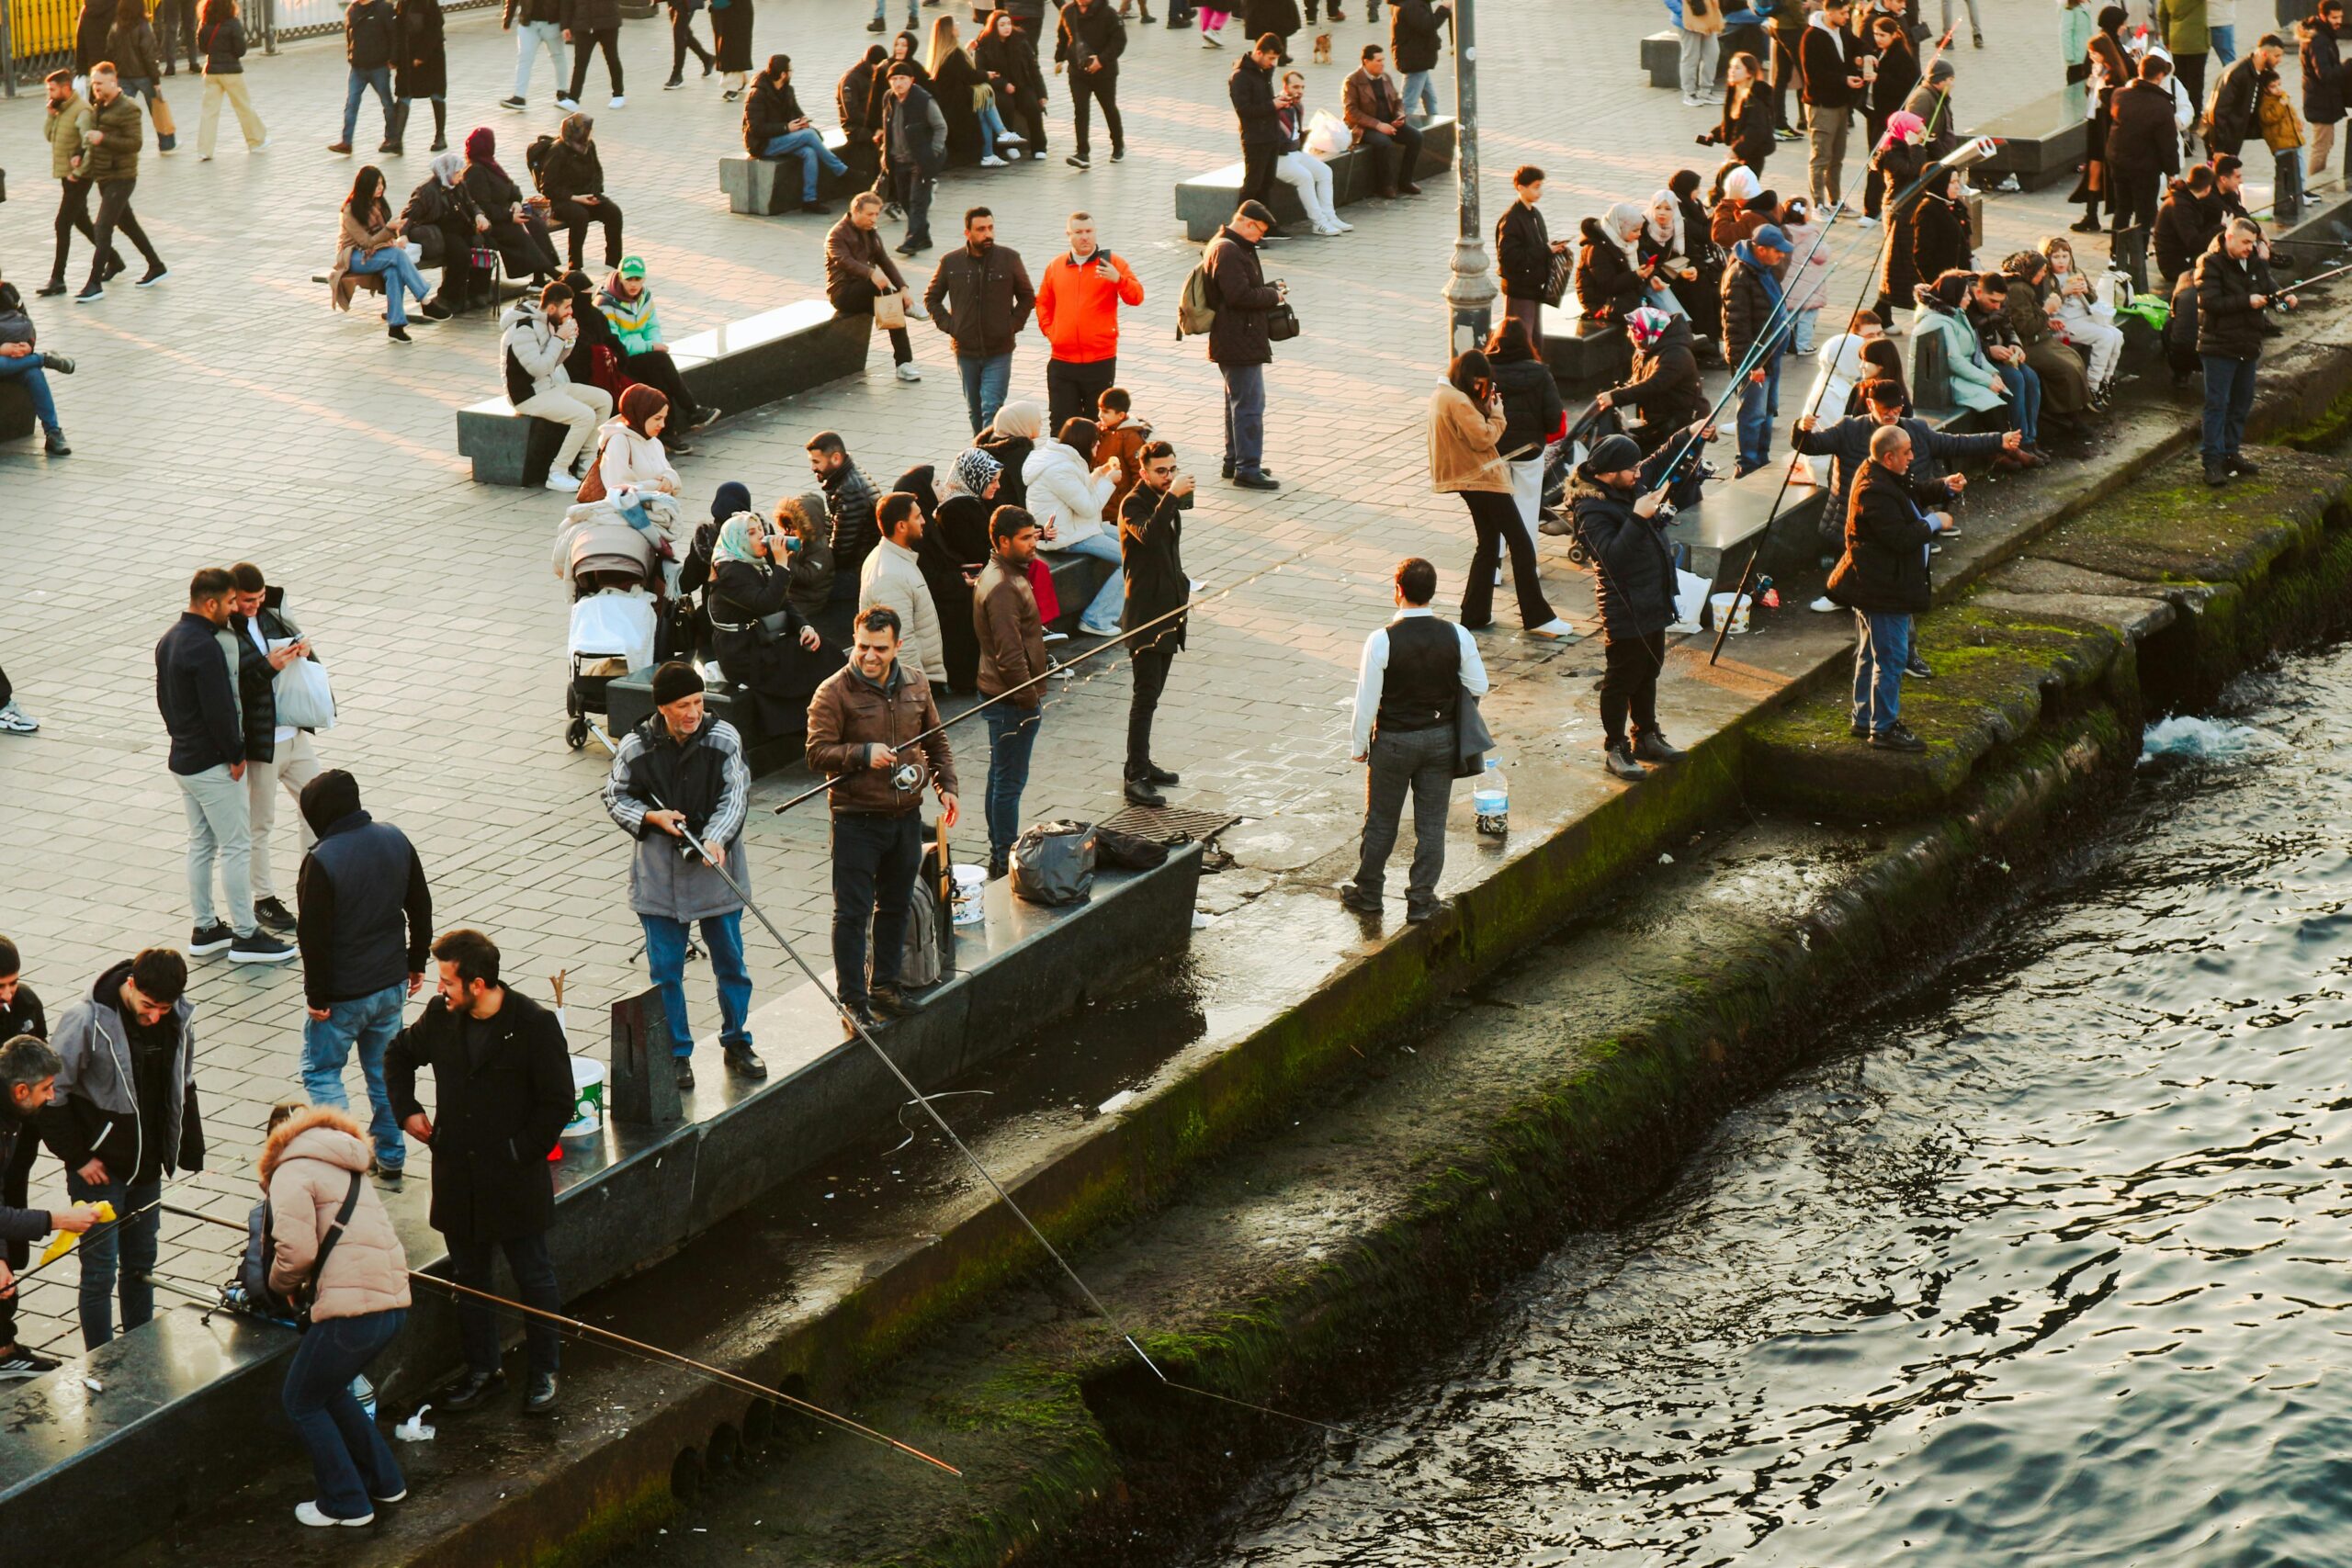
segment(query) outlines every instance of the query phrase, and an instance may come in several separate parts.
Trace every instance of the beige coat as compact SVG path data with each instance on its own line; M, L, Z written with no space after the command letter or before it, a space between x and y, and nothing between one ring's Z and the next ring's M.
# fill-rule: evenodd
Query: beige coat
M339 209L339 231L336 251L329 276L333 307L338 310L349 310L354 293L363 288L380 293L384 286L380 276L351 272L351 254L356 248L365 255L402 242L390 226L387 211L379 202L376 216L386 216L386 222L373 228L354 216L346 206Z
M276 1247L270 1275L271 1287L290 1299L312 1286L313 1264L321 1243L348 1193L351 1174L368 1170L371 1155L356 1122L340 1111L315 1107L292 1117L269 1136L259 1163ZM363 1178L357 1204L311 1293L313 1319L347 1318L411 1305L405 1253L376 1191Z
M879 541L862 565L858 603L860 609L881 604L892 609L899 618L902 638L899 659L929 673L944 670L943 639L936 607L916 554L886 539Z
M1448 382L1441 382L1431 399L1430 409L1429 443L1431 488L1436 492L1487 491L1509 493L1511 487L1508 468L1498 457L1498 443L1507 423L1501 410L1482 413L1470 399Z

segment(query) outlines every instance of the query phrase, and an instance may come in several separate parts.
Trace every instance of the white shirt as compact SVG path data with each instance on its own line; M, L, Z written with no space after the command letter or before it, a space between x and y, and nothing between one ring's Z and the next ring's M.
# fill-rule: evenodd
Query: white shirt
M249 636L266 657L270 653L267 638L259 626L257 615L245 619ZM292 740L297 732L293 726L278 725L275 731L274 741L277 746L284 746ZM281 754L277 759L282 762L285 759Z
M1354 705L1351 757L1360 758L1368 755L1389 657L1388 629L1385 626L1370 634L1363 649ZM1477 648L1469 632L1457 624L1453 626L1461 653L1460 677L1463 689L1473 696L1483 696L1490 687ZM1434 614L1428 606L1409 606L1399 609L1391 623L1409 617L1427 617Z

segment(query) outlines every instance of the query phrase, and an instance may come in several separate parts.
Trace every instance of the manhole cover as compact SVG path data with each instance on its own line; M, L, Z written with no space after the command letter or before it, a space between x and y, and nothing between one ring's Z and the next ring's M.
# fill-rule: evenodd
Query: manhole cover
M1236 814L1180 807L1148 807L1130 804L1099 825L1161 842L1179 836L1193 840L1206 840L1240 818Z

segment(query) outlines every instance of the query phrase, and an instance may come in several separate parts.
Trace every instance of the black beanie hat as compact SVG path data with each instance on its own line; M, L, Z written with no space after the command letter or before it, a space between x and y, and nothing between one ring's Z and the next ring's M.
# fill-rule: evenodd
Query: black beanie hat
M652 694L656 706L662 706L704 691L706 687L703 678L690 663L673 660L659 666L652 679Z
M314 835L322 835L330 826L361 808L360 795L354 775L343 769L330 769L316 775L302 787L299 798L299 808Z

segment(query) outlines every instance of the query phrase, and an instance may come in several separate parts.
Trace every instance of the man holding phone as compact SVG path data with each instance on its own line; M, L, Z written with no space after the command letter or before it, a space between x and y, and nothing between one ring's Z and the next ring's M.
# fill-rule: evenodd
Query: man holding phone
M1120 629L1134 637L1130 646L1133 683L1125 773L1125 795L1133 804L1157 807L1167 804L1156 786L1180 784L1180 774L1159 767L1150 759L1153 720L1176 653L1185 646L1191 583L1181 559L1182 513L1191 507L1194 486L1191 475L1180 473L1172 445L1157 439L1142 448L1142 479L1120 505L1120 536L1126 589Z
M268 586L258 565L242 561L231 569L232 583L229 626L239 649L237 674L244 733L251 848L251 884L257 919L280 933L293 931L297 919L277 897L269 847L279 789L299 802L303 787L322 771L311 732L276 722L275 677L298 659L315 658L311 645L285 611L283 589ZM303 850L307 852L317 840L298 811Z
M1098 245L1094 221L1087 211L1071 213L1065 226L1069 250L1046 265L1035 295L1035 319L1052 349L1046 375L1049 400L1048 432L1059 432L1069 419L1093 416L1101 394L1116 383L1119 306L1141 306L1145 289L1126 262Z

